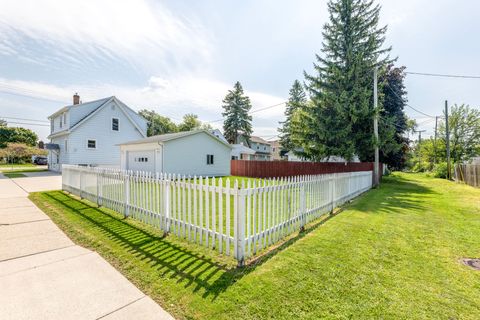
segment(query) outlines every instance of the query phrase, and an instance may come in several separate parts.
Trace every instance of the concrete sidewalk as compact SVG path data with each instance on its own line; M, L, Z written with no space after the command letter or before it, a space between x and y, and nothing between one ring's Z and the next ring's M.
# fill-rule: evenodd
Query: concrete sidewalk
M0 179L0 319L173 319L168 313L131 283L96 253L76 245L40 210L27 198L28 192L55 189L59 189L57 176L43 176L38 177L11 179Z

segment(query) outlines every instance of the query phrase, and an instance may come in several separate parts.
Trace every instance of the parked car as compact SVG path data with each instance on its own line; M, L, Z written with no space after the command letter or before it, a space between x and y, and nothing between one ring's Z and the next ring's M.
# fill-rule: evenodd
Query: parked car
M47 157L43 157L37 156L34 161L35 164L40 165L47 165L48 163Z

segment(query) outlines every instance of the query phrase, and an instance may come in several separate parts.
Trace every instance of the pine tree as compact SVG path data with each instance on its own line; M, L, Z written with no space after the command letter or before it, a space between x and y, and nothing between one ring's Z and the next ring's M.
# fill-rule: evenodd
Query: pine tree
M383 107L380 112L379 131L379 135L384 142L380 151L380 161L385 164L390 168L394 170L400 170L404 168L406 164L409 147L409 139L404 135L409 131L408 118L404 112L404 108L407 102L406 95L407 94L404 83L405 75L405 67L396 67L392 64L387 66L385 73L378 79L383 84Z
M297 119L299 115L298 115L305 107L307 101L306 94L300 81L295 80L289 92L289 98L286 104L285 114L286 120L280 123L282 126L278 130L280 134L280 144L283 151L291 151L300 146L294 142L297 138L294 136L298 135L298 123Z
M248 141L252 132L252 126L251 124L252 118L249 114L251 107L250 99L244 95L244 92L240 82L236 82L233 90L229 90L223 101L224 112L221 115L225 117L224 126L224 135L229 143L238 143L238 139L240 135Z
M391 61L387 55L391 48L382 49L385 38L386 27L378 28L380 5L374 5L373 0L329 0L328 7L330 15L328 23L324 26L322 56L316 54L315 75L305 74L308 89L313 105L308 109L310 122L308 138L304 147L305 152L308 158L316 160L331 156L341 156L348 160L352 159L355 154L359 156L361 160L369 160L373 152L375 142L373 138L373 71L375 66L381 66Z

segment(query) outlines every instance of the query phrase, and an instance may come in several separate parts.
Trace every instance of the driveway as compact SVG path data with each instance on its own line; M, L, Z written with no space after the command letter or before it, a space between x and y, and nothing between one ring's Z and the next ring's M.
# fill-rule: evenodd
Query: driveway
M28 192L61 189L61 178L58 174L44 173L13 179L7 179L0 174L0 314L2 319L172 319L172 317L150 298L143 293L95 252L76 245L39 209L28 198Z

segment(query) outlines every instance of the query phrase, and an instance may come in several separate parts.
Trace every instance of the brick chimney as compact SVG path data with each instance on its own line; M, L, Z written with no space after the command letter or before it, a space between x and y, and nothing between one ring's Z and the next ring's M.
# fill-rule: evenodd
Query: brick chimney
M73 96L73 105L78 105L80 102L80 95L79 97L78 93L75 93Z

